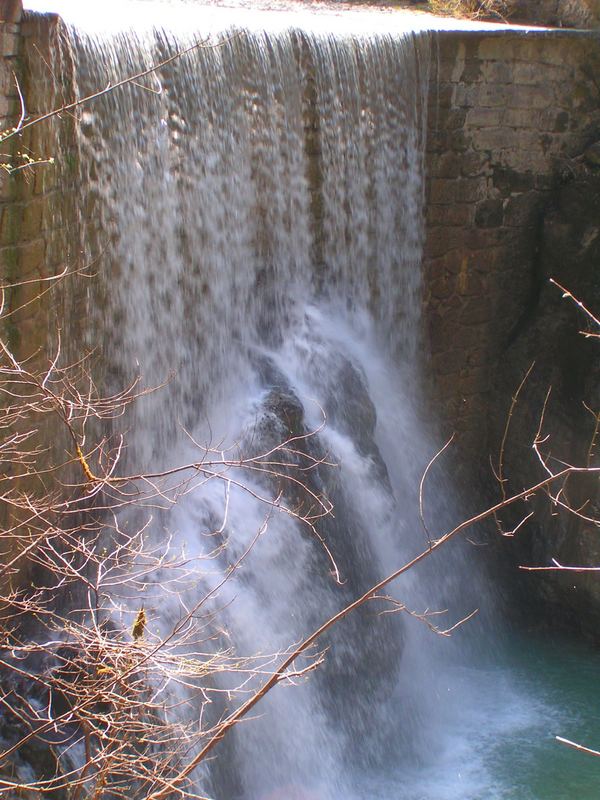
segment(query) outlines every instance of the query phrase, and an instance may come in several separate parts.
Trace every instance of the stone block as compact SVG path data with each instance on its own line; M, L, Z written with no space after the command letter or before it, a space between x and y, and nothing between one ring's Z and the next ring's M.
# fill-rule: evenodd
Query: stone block
M455 84L449 83L440 83L432 87L429 97L432 109L441 108L439 109L449 108L454 105L454 95L456 88Z
M9 32L5 29L0 29L0 57L9 58L18 55L20 43L20 38L17 34Z
M531 148L527 150L512 150L503 161L504 165L516 172L524 174L529 173L535 176L534 183L540 185L544 175L549 175L552 171L552 159L548 157L539 149Z
M452 80L454 81L458 80L465 62L466 53L466 49L465 42L459 40L457 49L452 60L455 66L454 71L452 75Z
M536 49L535 54L535 59L541 63L557 67L563 67L571 64L576 68L581 62L581 57L583 54L586 42L581 40L571 39L563 39L552 37L545 37L542 43L541 49Z
M538 86L515 86L510 93L510 100L508 104L511 108L532 109L543 109L553 104L555 98L553 86L546 84Z
M469 109L466 119L466 122L469 127L486 128L498 127L502 121L504 112L505 111L501 108L477 107Z
M503 36L491 34L482 40L478 49L478 57L482 60L490 60L509 61L513 58L515 50L515 38L504 35Z
M488 61L484 63L481 69L482 75L486 82L492 84L511 84L514 80L512 62L503 60L504 61Z
M5 170L0 168L0 202L10 200L14 193L15 182L14 181L14 177L8 174Z
M55 230L49 239L46 250L46 262L50 270L55 273L63 268L68 260L69 255L63 236L60 231Z
M535 218L535 214L539 201L539 195L536 191L512 196L504 201L504 221L507 226L518 227L524 227L532 224Z
M60 212L62 205L62 210L66 211L66 206L64 202L61 202L61 196L56 194L51 194L42 198L40 202L42 207L42 220L41 229L43 232L52 231L57 229L57 218Z
M488 155L475 151L471 151L462 155L460 162L461 173L463 177L469 177L484 176L491 172Z
M465 367L465 355L464 351L457 349L453 349L436 355L432 358L432 363L435 374L440 376L453 374L456 375Z
M490 251L489 258L496 258L495 247L505 245L508 238L509 229L501 228L473 228L463 232L463 244L466 251ZM478 254L487 259L488 259L488 252ZM498 268L498 262L494 262L494 266Z
M17 103L16 98L1 94L0 97L0 117L5 118L12 118L16 114L17 108Z
M461 174L461 164L459 159L451 152L446 152L432 158L428 169L428 173L431 177L438 178L442 178L457 179Z
M42 20L37 15L33 16L27 16L23 21L20 27L22 37L34 37L42 40L44 32L42 29ZM46 25L53 15L48 14L43 18Z
M34 194L38 195L47 193L56 187L56 166L49 164L41 164L35 168L34 175Z
M461 178L456 180L446 179L432 179L430 186L430 194L429 199L431 203L447 204L457 202L467 203L476 201L481 199L485 196L486 190L486 180L475 178Z
M501 198L487 198L477 204L477 208L475 214L475 226L482 228L494 228L502 225L504 212L503 207L503 202Z
M466 61L460 73L460 82L470 84L481 82L484 78L482 71L482 62L475 58L471 58Z
M455 334L458 324L458 319L455 312L445 313L441 304L436 312L432 312L429 316L429 334L433 352L446 352L448 348L453 346L455 341Z
M480 129L474 132L472 139L473 148L478 151L492 151L497 158L500 151L519 147L519 135L514 130L504 127L499 127L495 128L490 128Z
M6 59L0 57L0 94L17 97L17 93L16 86L13 74L12 67L10 60Z
M459 275L460 281L460 290L463 297L481 297L486 295L489 283L488 276L475 269L471 259L464 259L467 266L465 270Z
M460 56L464 57L464 43L462 49L460 40L455 36L449 35L445 33L440 33L436 39L438 56L440 63L446 62L454 63Z
M439 205L429 204L427 210L427 225L452 226L468 226L472 224L474 213L474 205L471 203L457 203L459 202L445 205Z
M452 105L458 107L473 107L478 105L479 97L477 85L470 85L460 83L462 84L456 84L452 97Z
M33 357L47 346L47 331L46 322L42 311L33 315L28 319L19 325L20 343L19 349L22 359L28 359Z
M424 263L424 271L429 280L433 280L435 276L443 275L446 272L455 275L459 273L463 259L463 254L456 250L453 250L441 256L433 258L433 257L425 258Z
M22 240L25 241L37 238L41 232L42 228L42 220L44 203L41 201L32 201L25 206L20 235Z
M493 167L492 176L492 181L494 188L498 190L502 195L508 196L514 193L528 191L536 187L536 177L531 170L526 170L522 172L517 171L509 167L497 165Z
M453 108L448 110L444 118L443 123L444 128L448 131L462 131L464 127L467 117L468 109L464 108Z
M506 126L514 128L530 128L535 126L536 120L539 116L539 112L528 108L526 109L521 109L509 108L504 111L503 124Z
M46 242L42 239L38 239L31 242L20 245L18 251L19 274L25 278L35 274L43 274L45 261L46 247Z
M33 279L29 279L20 286L16 287L15 294L15 305L19 307L25 307L19 313L19 322L26 318L29 319L39 313L39 307L41 302L40 293L45 288L43 284ZM22 273L19 277L23 277Z
M20 228L22 220L23 209L20 205L12 203L2 208L2 220L0 232L0 243L2 246L14 244L18 242L20 235Z
M470 138L464 130L448 131L440 128L428 131L427 150L430 153L444 153L450 151L457 153L465 152L470 147Z
M482 178L462 178L457 181L458 190L457 199L460 202L475 202L484 198L487 194L487 180Z
M445 402L441 410L442 417L448 420L452 420L452 426L454 431L455 425L455 421L459 412L456 384L456 376L452 375L440 376L435 377L436 394Z
M436 204L446 205L457 201L457 181L453 179L439 178L434 178L429 182L428 191L428 200L429 204Z
M424 248L424 253L427 258L435 258L444 254L453 249L458 248L461 244L463 236L463 231L459 228L454 228L441 227L429 229L427 233Z
M542 128L557 133L563 133L569 130L571 122L571 119L568 111L557 111L549 110L544 117L544 113L541 120Z
M455 282L452 277L447 272L430 283L429 289L431 297L436 300L446 300L453 294L455 287Z
M515 84L538 86L548 83L554 77L548 73L549 66L538 63L515 62L513 69L513 79Z
M14 245L0 248L0 277L4 280L13 281L16 274L17 264L17 249Z
M515 40L514 49L514 59L530 63L538 63L542 60L542 56L545 51L545 37L533 35L520 36ZM552 46L556 49L556 43Z
M468 261L469 263L468 268L470 272L476 272L487 277L493 275L502 270L507 258L506 249L489 235L497 229L483 229L478 231L475 231L469 236L478 235L478 242L474 242L471 237ZM481 240L485 241L485 245L481 247ZM479 243L479 247L475 245Z
M484 338L487 330L485 325L478 326L474 325L470 326L460 324L459 320L455 319L451 328L445 331L446 335L443 345L443 349L447 349L450 347L459 349L463 352L468 351L480 345Z

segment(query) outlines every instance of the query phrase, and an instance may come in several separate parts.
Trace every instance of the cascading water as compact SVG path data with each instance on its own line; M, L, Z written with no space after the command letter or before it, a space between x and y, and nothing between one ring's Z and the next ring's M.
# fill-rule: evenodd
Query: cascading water
M423 230L423 154L430 43L429 35L376 32L322 32L310 23L294 29L265 12L258 28L235 29L218 20L220 44L193 50L133 87L109 94L82 113L79 148L86 207L95 209L90 250L101 253L98 290L91 307L90 344L101 330L108 385L139 370L149 386L173 373L169 387L138 404L129 436L128 465L185 463L190 445L183 428L198 441L237 442L243 451L268 449L279 440L309 433L313 457L337 463L316 469L308 481L333 501L336 516L321 521L319 530L340 572L341 585L330 575L331 563L321 544L288 515L274 513L240 570L219 591L220 623L240 653L274 653L301 639L329 616L428 544L418 517L418 480L435 449L420 414L420 261ZM510 680L479 655L466 632L458 646L427 631L419 620L380 613L382 605L362 609L330 633L326 664L300 686L276 688L257 708L262 717L243 725L224 742L228 752L197 779L206 793L229 800L449 799L515 797L495 785L492 738L537 724L541 710L522 703L519 717ZM168 520L175 544L193 558L214 549L205 534L218 528L228 544L199 581L198 595L220 582L265 522L265 507L249 492L212 484L182 500ZM198 38L178 31L174 15L159 31L93 35L75 27L71 39L80 96L165 59ZM487 592L459 546L405 577L397 595L415 610L452 608L450 624L486 602ZM457 516L451 483L435 478L426 509L436 536ZM154 585L141 596L150 617L168 625L181 615L181 599ZM250 476L246 484L260 494L262 484ZM483 733L482 720L491 715L494 723ZM485 685L494 676L494 702Z

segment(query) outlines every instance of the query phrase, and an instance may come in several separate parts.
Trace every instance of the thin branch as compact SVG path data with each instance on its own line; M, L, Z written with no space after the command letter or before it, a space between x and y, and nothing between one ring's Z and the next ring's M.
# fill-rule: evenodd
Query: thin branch
M419 517L427 538L430 549L432 544L431 535L424 518L424 484L430 469L436 461L450 445L456 436L454 432L444 445L433 457L429 462L421 478L419 486Z
M559 736L555 736L555 740L561 744L565 745L580 752L582 752L596 757L600 757L600 751L594 750Z

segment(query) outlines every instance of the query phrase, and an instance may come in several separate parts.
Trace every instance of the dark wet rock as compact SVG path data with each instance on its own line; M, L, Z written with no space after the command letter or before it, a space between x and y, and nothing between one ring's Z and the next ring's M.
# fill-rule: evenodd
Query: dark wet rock
M600 167L600 142L597 142L592 145L588 147L584 154L585 161L592 167Z
M309 429L301 400L279 370L266 359L260 363L261 376L272 381L256 411L256 420L242 445L243 449L249 444L253 452L260 453L293 437L292 448L278 452L277 460L281 462L280 472L301 478L306 488L294 482L281 485L286 503L301 513L314 505L314 496L324 497L333 504L334 513L317 520L313 529L299 525L299 535L313 538L314 558L305 578L312 590L323 582L334 592L336 606L341 609L381 578L373 550L373 533L356 512L360 498L347 496L343 483L339 479L339 468L326 463L331 460L323 437ZM373 603L358 610L319 641L322 646L330 648L326 663L312 678L322 686L322 696L331 716L343 713L345 724L359 744L368 738L373 747L356 747L373 759L378 752L383 757L385 743L373 732L380 704L388 699L403 650L403 623L400 615L383 615L374 625L374 617L381 609ZM374 483L382 488L382 495L388 498L391 515L394 509L386 468L375 442L376 412L369 395L365 377L349 360L338 354L323 364L314 364L327 378L328 391L325 403L326 423L352 439L359 454L369 463ZM324 542L340 572L342 584L335 586L330 557L324 552ZM323 613L315 613L311 623L315 628L324 621ZM299 474L294 468L313 463L312 467ZM360 688L356 685L356 677L364 674Z
M327 408L332 420L336 425L348 430L351 426L358 437L365 451L372 450L373 446L373 438L377 419L375 407L368 393L365 377L357 367L348 360L340 358L340 363L335 378L336 389L332 391L328 399Z
M533 362L535 366L521 394L511 420L504 470L509 479L508 490L519 490L545 476L531 446L538 428L547 392L551 390L544 417L543 436L550 435L543 447L563 462L581 465L586 464L594 427L594 416L586 411L582 403L597 411L600 394L600 345L597 339L584 337L581 332L592 331L592 324L575 303L550 282L551 277L597 313L600 308L600 174L576 163L570 173L570 179L559 186L544 216L538 262L538 294L528 313L527 323L511 343L498 365L495 381L496 396L507 398L505 411L495 414L495 441L500 443L512 394ZM591 523L551 506L544 497L528 502L505 517L509 528L518 521L520 515L536 509L535 521L516 538L513 548L515 565L549 566L555 558L562 564L600 566L600 530ZM600 583L596 573L551 573L523 573L524 608L531 607L531 598L542 598L541 612L553 623L560 622L571 628L579 628L598 641L600 628ZM600 497L598 478L572 476L565 487L563 498L575 507L585 506L587 516L599 515Z
M360 369L341 355L331 381L332 388L327 398L325 411L333 426L351 437L359 453L371 459L374 471L391 494L391 487L386 467L375 441L375 431L377 420L375 407L369 395L365 376Z

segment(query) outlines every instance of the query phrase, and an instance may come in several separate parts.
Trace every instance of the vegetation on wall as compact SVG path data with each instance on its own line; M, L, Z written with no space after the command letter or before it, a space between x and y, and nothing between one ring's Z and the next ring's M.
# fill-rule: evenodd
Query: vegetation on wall
M443 14L458 17L464 17L473 19L482 18L490 18L498 20L504 20L508 19L514 10L515 0L429 0L428 5L431 11L437 14Z

